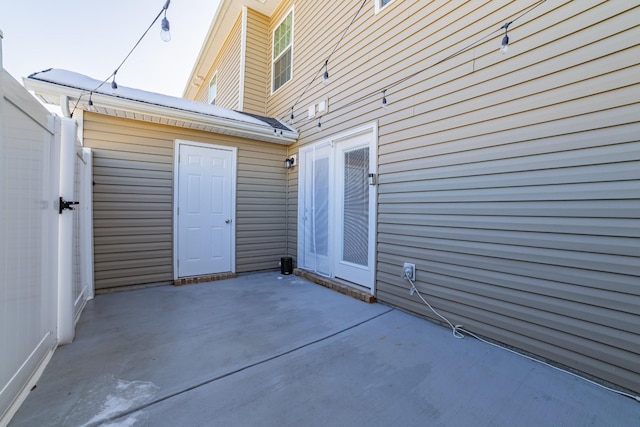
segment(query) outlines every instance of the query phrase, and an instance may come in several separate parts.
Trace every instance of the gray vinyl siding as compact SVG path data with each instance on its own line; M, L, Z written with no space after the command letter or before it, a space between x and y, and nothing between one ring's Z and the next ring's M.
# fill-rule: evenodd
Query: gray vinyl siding
M281 237L285 224L285 172L281 165L286 153L287 147L181 128L86 113L84 120L84 144L94 150L94 214L95 288L100 289L155 283L167 283L173 280L173 156L175 139L238 147L236 226L236 272L244 272L278 268L278 260L285 252L285 243Z
M266 71L269 67L270 50L269 41L269 18L248 8L247 21L247 43L245 67L244 102L243 107L243 111L254 114L262 115L266 115L266 103L269 86Z
M307 145L367 123L378 121L378 185L377 296L380 300L429 317L434 317L409 289L409 284L399 276L404 261L417 263L417 288L446 316L467 329L638 392L640 387L640 222L640 6L632 2L614 1L546 2L510 27L510 52L506 57L497 52L503 33L498 32L470 50L439 65L434 64L524 12L533 2L395 2L374 16L373 3L367 4L329 63L330 86L314 81L297 105L295 127L302 133L298 144L288 149L290 154ZM320 2L295 2L294 79L268 98L268 115L288 118L289 110L316 73L362 2L354 0L327 8ZM316 120L306 120L306 108L322 99L329 99L330 113L323 115L321 131ZM288 254L295 254L296 208L289 197ZM388 91L389 108L382 111L380 90L421 70L425 70ZM289 11L294 2L285 0L271 18L271 29ZM296 169L289 173L289 195L297 193ZM373 97L354 102L369 93Z

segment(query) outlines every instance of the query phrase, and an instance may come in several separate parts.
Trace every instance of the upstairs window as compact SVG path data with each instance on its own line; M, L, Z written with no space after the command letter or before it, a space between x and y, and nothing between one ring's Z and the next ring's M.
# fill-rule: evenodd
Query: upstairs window
M217 87L217 72L212 78L209 84L209 87L208 102L213 105L216 105Z
M292 75L293 47L293 8L276 28L273 34L273 62L272 73L273 77L272 92L276 91L291 79Z
M375 13L377 13L384 8L384 7L393 2L393 0L374 0L375 2Z

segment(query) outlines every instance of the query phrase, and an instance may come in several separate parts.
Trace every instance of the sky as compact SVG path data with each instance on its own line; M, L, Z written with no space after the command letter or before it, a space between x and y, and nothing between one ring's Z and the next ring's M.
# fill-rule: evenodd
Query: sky
M116 69L163 7L165 0L0 0L0 28L4 36L2 43L3 67L18 81L32 73L51 68L60 68L80 73L99 80L104 80ZM186 83L218 6L219 0L172 0L167 11L171 29L171 42L163 42L160 37L160 18L118 72L116 81L121 85L178 97L182 96Z

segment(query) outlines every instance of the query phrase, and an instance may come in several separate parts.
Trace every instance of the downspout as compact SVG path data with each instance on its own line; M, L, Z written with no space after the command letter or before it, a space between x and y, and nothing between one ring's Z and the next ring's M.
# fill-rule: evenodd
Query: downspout
M289 190L290 184L289 182L291 169L285 169L286 173L285 194L285 252L286 256L291 256L289 253ZM289 149L287 146L287 158L289 158Z
M60 106L64 117L67 118L71 118L71 115L69 107L69 99L67 95L61 95L60 98Z

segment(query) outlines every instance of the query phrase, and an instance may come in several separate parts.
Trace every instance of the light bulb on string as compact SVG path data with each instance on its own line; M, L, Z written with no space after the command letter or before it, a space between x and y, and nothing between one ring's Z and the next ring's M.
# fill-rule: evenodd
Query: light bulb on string
M321 121L322 117L321 115L318 119L318 123L317 126L320 131L321 129L321 125L322 127Z
M111 85L113 91L115 92L118 88L118 86L115 79L116 79L116 76L117 70L113 72L113 77Z
M291 122L292 125L295 117L294 114L294 108L292 105L291 110L291 114L290 116Z
M161 24L162 28L161 33L161 38L164 42L168 42L171 41L170 29L170 25L168 19L164 17Z
M323 76L323 83L326 85L330 84L329 83L328 63L328 60L326 60L324 65L325 69Z
M505 34L502 40L500 50L502 54L507 54L508 52L509 37L508 36L508 28L512 21L505 23L501 28L505 28Z
M90 93L90 96L88 102L88 110L95 113L96 109L92 100L92 93Z
M382 91L383 98L382 99L382 108L386 110L388 106L388 104L386 96L386 89Z
M170 24L167 18L166 17L166 12L169 6L171 0L167 0L163 8L164 12L164 16L161 22L161 31L160 35L162 40L165 42L169 42L171 39L170 28Z

